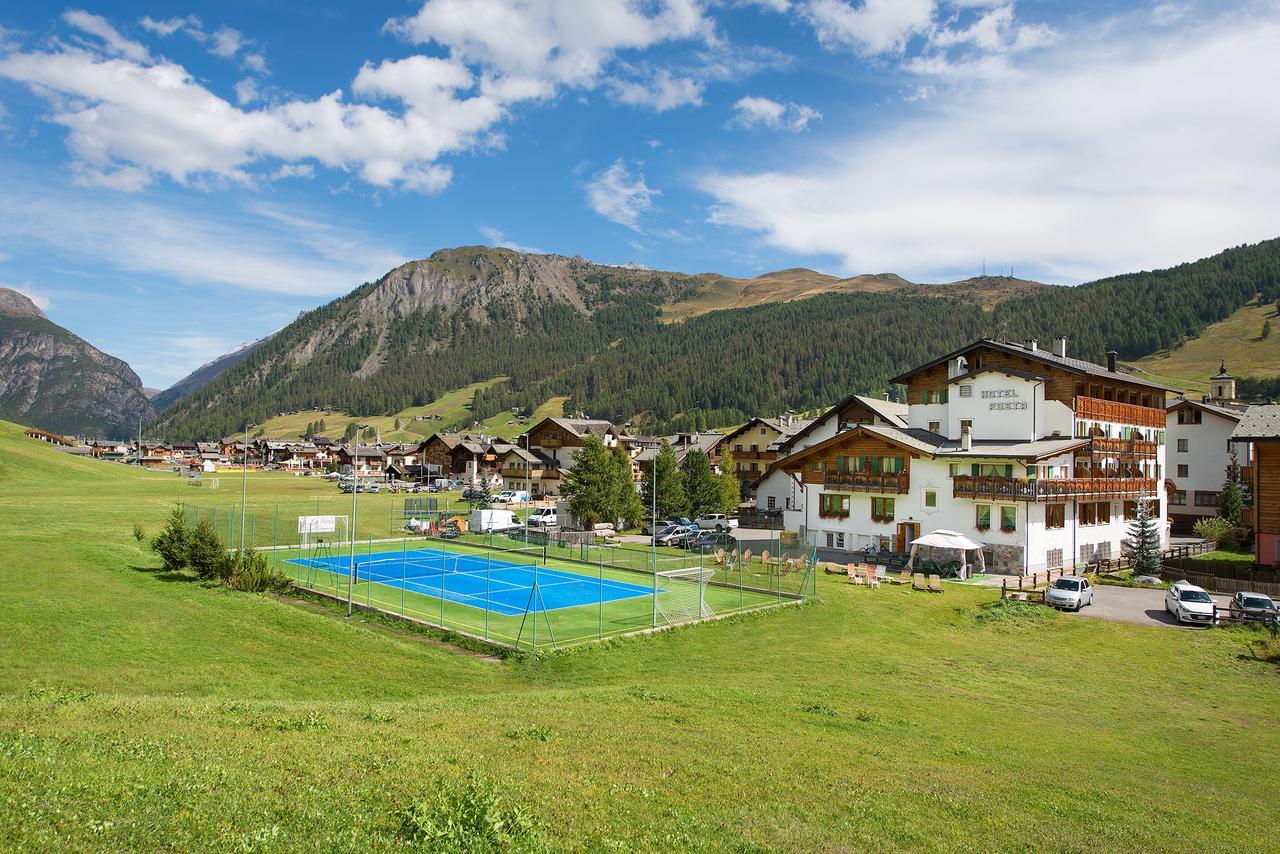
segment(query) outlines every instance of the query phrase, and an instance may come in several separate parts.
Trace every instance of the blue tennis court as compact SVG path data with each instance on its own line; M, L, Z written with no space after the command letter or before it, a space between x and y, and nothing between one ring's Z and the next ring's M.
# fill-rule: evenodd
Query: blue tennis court
M509 616L517 616L527 612L550 611L653 595L652 587L593 577L534 565L452 553L436 549L418 549L404 554L393 552L357 555L355 559L355 579L413 592ZM347 576L351 563L349 556L320 557L289 560L293 564ZM537 601L530 601L536 577Z

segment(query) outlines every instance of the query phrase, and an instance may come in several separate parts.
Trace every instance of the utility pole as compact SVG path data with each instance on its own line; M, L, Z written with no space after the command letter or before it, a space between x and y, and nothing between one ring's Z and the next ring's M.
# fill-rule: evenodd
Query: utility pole
M245 545L245 527L247 508L247 479L250 425L246 422L244 437L242 476L242 508L240 524L241 531L240 544L240 556L243 561Z
M348 578L348 597L347 618L352 617L354 585L356 569L355 553L357 514L357 499L360 483L358 460L360 436L360 432L368 427L367 423L357 427L353 451L353 461L352 506L350 534L351 539Z

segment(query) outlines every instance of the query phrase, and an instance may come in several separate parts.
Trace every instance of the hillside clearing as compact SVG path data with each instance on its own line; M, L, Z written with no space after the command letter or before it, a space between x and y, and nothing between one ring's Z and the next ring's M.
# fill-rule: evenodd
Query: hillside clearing
M1280 690L1275 667L1247 657L1252 634L1238 630L1172 631L1041 613L991 612L994 591L950 586L943 595L856 588L824 576L818 603L535 659L497 663L269 597L228 592L162 573L129 531L136 520L153 533L173 500L188 497L181 479L63 455L3 424L0 429L0 545L14 558L6 568L6 613L0 631L0 836L16 848L265 848L369 850L403 842L405 809L447 819L444 788L463 780L463 803L494 797L525 810L534 826L526 846L584 850L920 848L1184 849L1253 847L1257 817L1269 815L1280 789L1276 775L1252 772L1280 761L1276 711ZM303 500L316 479L261 476L251 481L251 501Z
M1165 351L1131 362L1132 366L1146 372L1155 380L1167 382L1188 392L1205 393L1209 392L1209 378L1217 373L1223 360L1234 377L1280 377L1280 328L1276 329L1268 339L1262 341L1260 334L1263 324L1269 320L1273 327L1280 327L1280 320L1275 304L1260 305L1254 302L1235 312L1225 319L1209 326L1197 337L1188 340L1172 351Z

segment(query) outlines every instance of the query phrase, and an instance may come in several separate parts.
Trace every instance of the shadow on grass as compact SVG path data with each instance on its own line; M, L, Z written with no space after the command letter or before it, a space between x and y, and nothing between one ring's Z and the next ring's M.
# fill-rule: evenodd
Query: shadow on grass
M201 581L196 575L183 571L176 571L168 570L162 566L156 567L131 566L132 570L149 575L160 581L168 583L181 582L192 583Z

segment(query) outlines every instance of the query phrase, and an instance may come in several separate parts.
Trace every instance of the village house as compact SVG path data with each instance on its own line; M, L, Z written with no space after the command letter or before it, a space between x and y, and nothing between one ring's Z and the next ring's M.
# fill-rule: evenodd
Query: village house
M373 445L340 445L335 449L333 459L338 465L343 473L356 474L362 476L383 474L386 463L386 454L380 447Z
M1280 567L1280 404L1250 406L1233 432L1232 439L1236 444L1249 444L1252 463L1250 484L1252 489L1255 560L1259 566Z
M785 439L811 425L811 421L796 418L791 412L777 418L755 417L724 437L720 446L730 450L740 479L755 481L769 468L770 464L786 455L777 449Z
M1216 516L1223 486L1229 476L1247 483L1251 476L1249 443L1232 442L1232 436L1248 405L1236 399L1235 382L1223 363L1218 374L1210 380L1211 393L1198 400L1180 397L1170 400L1167 407L1168 479L1171 485L1168 504L1173 533L1192 534L1194 523L1203 518Z
M937 530L956 531L982 544L987 566L996 572L1021 573L1116 557L1140 500L1148 503L1154 517L1164 519L1165 386L1116 371L1114 353L1105 367L1067 356L1065 338L1046 351L1033 340L1023 344L983 339L893 379L907 387L907 424L859 423L773 463L765 481L781 470L790 481L782 501L785 526L823 549L909 551L912 540Z

